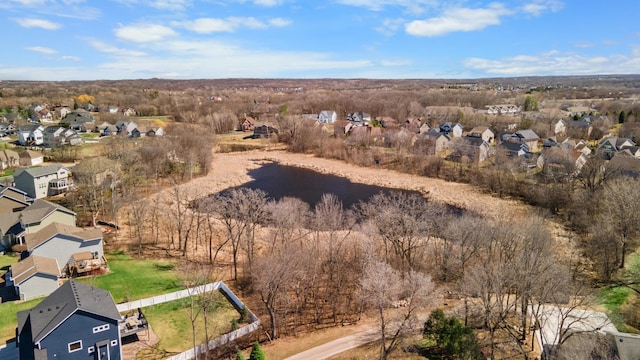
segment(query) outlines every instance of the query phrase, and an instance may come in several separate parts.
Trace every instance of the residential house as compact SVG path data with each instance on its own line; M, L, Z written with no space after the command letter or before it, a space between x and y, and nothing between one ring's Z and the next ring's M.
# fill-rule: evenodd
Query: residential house
M69 176L68 170L63 166L59 164L55 164L46 166L27 168L20 168L14 172L14 179L15 187L26 192L31 198L38 199L66 192L73 184Z
M421 134L429 131L430 129L430 127L427 122L424 122L419 128L419 133Z
M347 115L347 120L356 126L364 126L368 125L371 121L371 115L367 113L360 111L358 112L354 112Z
M567 130L567 126L566 122L562 119L558 119L558 120L553 123L552 122L552 127L553 133L557 136L566 134Z
M256 121L253 117L247 116L246 115L244 119L241 123L240 126L240 130L243 131L253 131L256 123Z
M40 152L29 150L24 150L19 153L19 162L21 166L36 166L44 163L44 156L42 152Z
M16 129L13 124L6 122L0 122L0 137L3 137L15 134L17 132Z
M25 234L24 239L26 247L26 251L22 253L22 258L35 255L52 258L56 260L60 271L67 271L68 265L74 254L85 253L90 253L97 260L104 260L103 242L101 229L95 227L86 229L54 222L37 231L37 232Z
M120 128L120 131L125 135L129 137L140 137L141 133L136 123L132 121L126 123L126 125L122 128Z
M52 122L53 120L53 115L48 109L44 108L43 108L38 111L33 111L31 115L29 120L33 123L48 122Z
M497 115L510 116L516 116L520 114L521 110L519 106L507 104L502 104L498 105L491 105L487 106L487 114L497 116Z
M526 157L531 155L531 151L527 144L521 142L505 141L498 146L505 150L507 155L511 157L519 157L524 156Z
M7 149L3 150L0 150L0 169L4 170L4 169L16 167L20 165L20 158L19 154L15 151Z
M561 146L555 146L544 150L537 160L537 166L548 176L556 177L560 176L563 177L575 175L577 174L587 161L587 156L579 151L574 149Z
M596 149L596 153L601 157L608 160L613 158L614 155L622 150L632 147L637 145L629 138L615 137L607 137L600 141Z
M22 210L31 205L32 199L28 197L26 193L14 187L2 185L0 183L0 214L17 212Z
M44 140L44 126L37 124L28 125L20 126L18 130L18 143L23 146L33 146L42 145Z
M56 116L61 119L65 118L68 114L72 111L70 107L66 106L62 106L56 109Z
M586 140L578 139L567 138L559 145L566 147L571 148L578 151L582 153L586 156L589 156L592 152L592 151L589 147L585 141Z
M533 130L529 129L524 129L526 130L522 130L516 131L515 135L519 138L520 138L520 142L526 144L530 150L530 151L534 152L538 150L538 144L539 138L538 136Z
M469 161L477 163L481 163L488 159L489 155L489 150L490 148L488 142L479 136L466 136L458 139L453 146L454 150L449 157L452 159L459 161Z
M317 119L319 123L326 124L333 124L336 122L337 118L337 113L334 111L325 110L320 112Z
M17 297L21 300L27 300L48 295L58 288L61 275L56 259L34 255L26 258L11 266L8 276L7 286L14 286Z
M576 120L570 121L567 127L567 135L571 137L578 138L586 139L590 136L593 129L592 123L590 117L585 117L580 120Z
M93 115L90 113L81 109L78 109L71 112L59 122L59 125L72 129L76 131L81 131L85 123L94 123Z
M398 147L402 148L406 147L413 146L416 141L416 134L404 128L399 129L394 129L386 131L383 133L385 147Z
M477 126L467 133L467 136L480 138L484 141L489 144L493 142L494 141L494 137L495 135L492 130L485 126Z
M614 169L618 172L624 175L632 177L637 179L640 178L640 160L632 155L628 152L624 150L618 152L610 159L609 164L610 168Z
M114 114L118 113L119 111L119 107L115 106L109 106L107 109L109 113Z
M152 127L146 132L146 136L152 137L157 136L159 137L164 135L164 129L161 127Z
M105 121L104 121L100 124L95 126L93 130L94 132L103 133L104 129L110 126L114 126L113 125Z
M21 311L17 313L18 325L16 332L19 351L21 360L50 359L98 359L121 360L122 355L119 324L122 318L109 292L98 288L71 280L65 283L30 310Z
M25 235L35 233L53 223L58 223L69 226L76 226L76 214L72 211L59 205L41 199L37 199L23 209L16 208L17 211L0 213L0 243L8 248L14 245L18 245L25 246Z
M253 137L256 138L262 137L266 138L270 138L274 135L278 136L278 129L272 126L265 124L262 125L254 127Z
M104 127L101 132L101 136L107 137L112 136L116 136L118 133L118 128L114 125L109 125L105 127Z
M414 145L419 151L428 155L434 155L441 154L446 151L449 147L451 140L449 136L442 133L437 129L433 129L430 131L420 134Z
M123 109L122 112L124 116L135 116L136 114L136 113L135 109L131 108L126 108L128 109Z
M463 128L461 124L458 123L446 122L440 125L440 132L451 137L461 137L463 132Z
M82 139L75 130L68 128L57 126L51 126L44 129L44 139L43 146L48 148L52 148L61 146L66 145L78 145L83 143Z

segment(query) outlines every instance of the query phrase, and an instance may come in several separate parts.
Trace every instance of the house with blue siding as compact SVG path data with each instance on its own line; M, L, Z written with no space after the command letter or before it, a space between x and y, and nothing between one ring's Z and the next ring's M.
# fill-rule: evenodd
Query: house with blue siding
M17 345L22 360L48 359L74 359L93 360L98 359L121 360L122 356L119 324L121 317L109 292L92 286L69 280L32 309L18 312L18 327L16 331Z

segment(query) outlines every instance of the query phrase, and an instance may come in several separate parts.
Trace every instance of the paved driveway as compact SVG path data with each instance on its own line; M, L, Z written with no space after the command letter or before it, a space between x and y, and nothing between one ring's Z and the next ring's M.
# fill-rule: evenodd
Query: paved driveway
M287 360L322 360L341 353L348 350L361 346L374 341L380 338L379 331L376 327L371 327L367 329L356 333L313 348L284 359Z

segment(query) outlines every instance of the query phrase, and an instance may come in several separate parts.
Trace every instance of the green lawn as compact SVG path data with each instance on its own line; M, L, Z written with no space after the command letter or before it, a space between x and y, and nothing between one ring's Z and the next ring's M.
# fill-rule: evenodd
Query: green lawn
M185 287L178 278L173 264L169 262L144 260L137 260L121 253L118 252L106 254L110 273L105 275L80 279L81 281L99 288L106 289L110 291L116 303L125 302L144 298L175 291L181 290Z
M0 256L0 271L4 268L9 266L19 260L19 256L15 256L11 253Z
M147 307L143 311L153 330L160 338L159 344L149 352L177 353L187 350L193 347L191 320L191 298L185 298L180 300ZM220 292L216 292L212 294L207 319L208 334L210 339L231 331L231 320L239 318L239 314ZM202 311L195 317L197 340L198 345L205 342L204 319ZM197 299L195 299L194 311L198 311L199 307Z

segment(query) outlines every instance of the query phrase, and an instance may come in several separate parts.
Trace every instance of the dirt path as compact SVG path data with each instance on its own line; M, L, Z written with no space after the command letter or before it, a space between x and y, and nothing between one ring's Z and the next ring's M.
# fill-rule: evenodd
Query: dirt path
M286 358L285 360L322 360L341 353L358 347L380 339L380 330L373 326L367 326L352 334L318 346L292 356Z

